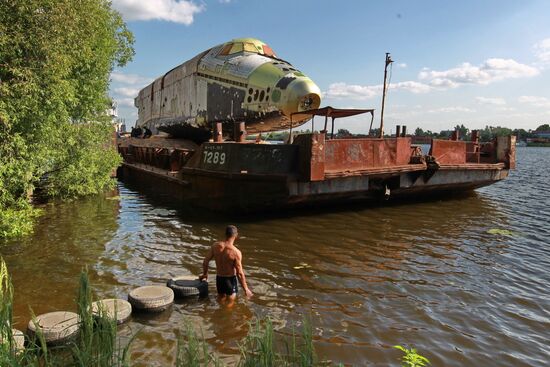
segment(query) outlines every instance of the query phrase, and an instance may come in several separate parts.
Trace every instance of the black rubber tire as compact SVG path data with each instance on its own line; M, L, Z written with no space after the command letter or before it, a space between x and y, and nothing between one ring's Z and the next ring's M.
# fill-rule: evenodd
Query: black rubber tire
M189 297L194 297L198 296L202 297L208 295L208 281L202 281L197 278L193 276L178 276L167 281L167 287L171 288L176 296L180 298Z

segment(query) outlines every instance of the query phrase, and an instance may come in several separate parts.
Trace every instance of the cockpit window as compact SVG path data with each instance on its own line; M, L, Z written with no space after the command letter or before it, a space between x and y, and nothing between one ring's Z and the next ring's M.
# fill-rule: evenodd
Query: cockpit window
M244 51L256 53L260 53L259 51L253 43L244 43Z
M271 57L276 57L275 53L273 51L270 46L264 44L263 47L263 51L264 55Z
M228 55L233 45L232 43L227 43L219 53L218 55Z
M249 52L264 55L271 57L276 57L273 51L270 47L266 45L258 46L253 43L249 42L236 42L232 43L228 43L222 48L218 54L218 56L225 56L234 54L242 52Z
M239 42L235 43L234 43L230 51L229 50L229 54L233 54L238 53L243 51L243 43Z

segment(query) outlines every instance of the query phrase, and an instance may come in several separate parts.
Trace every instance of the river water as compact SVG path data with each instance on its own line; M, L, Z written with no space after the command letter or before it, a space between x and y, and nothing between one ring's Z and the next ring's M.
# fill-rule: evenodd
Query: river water
M201 329L210 347L230 363L237 358L239 341L247 334L250 320L257 316L270 316L279 334L290 334L306 314L313 319L315 346L320 357L350 365L397 366L400 352L390 347L396 344L414 346L437 366L547 366L550 359L550 184L550 148L517 148L518 167L508 179L463 197L420 203L410 203L370 208L340 208L334 211L300 212L292 216L279 215L262 218L198 217L121 183L116 191L106 196L47 206L34 235L22 240L7 243L0 249L13 275L16 296L14 313L17 327L24 329L29 319L29 306L36 314L57 310L73 309L78 275L83 266L88 266L92 284L99 297L125 297L133 287L149 284L162 284L168 276L200 273L202 257L212 242L221 237L226 223L237 224L241 234L238 244L244 255L244 266L255 296L250 300L240 299L231 310L217 304L212 283L210 298L178 302L170 310L155 316L136 315L120 331L123 336L140 331L131 349L135 365L171 365L175 358L176 339L186 319ZM512 232L497 234L495 229Z

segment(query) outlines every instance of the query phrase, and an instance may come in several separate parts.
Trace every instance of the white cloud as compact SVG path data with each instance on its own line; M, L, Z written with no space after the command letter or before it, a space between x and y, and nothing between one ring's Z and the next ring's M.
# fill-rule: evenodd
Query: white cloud
M158 20L180 23L187 25L193 24L194 19L194 15L203 11L205 7L201 4L197 4L192 1L186 0L112 0L113 7L121 13L126 20L131 21L135 20L139 21Z
M429 113L443 113L462 112L475 112L475 110L466 107L458 106L454 106L450 107L444 107L436 109L432 109L427 111Z
M509 107L503 106L505 107L501 107L497 108L497 111L500 112L513 112L517 110L517 109L513 107Z
M400 63L396 64L398 68L407 68L407 64L405 63Z
M115 98L116 101L119 107L121 106L128 107L135 107L134 104L134 99L132 98Z
M333 98L337 99L342 98L347 98L363 100L372 98L381 95L383 91L383 86L379 85L365 86L349 84L342 82L330 84L328 89L324 94L324 98ZM428 92L431 88L427 85L414 81L406 81L404 82L392 83L387 90L405 90L414 93L423 93Z
M481 104L488 105L490 105L501 106L506 104L506 101L502 98L496 97L490 98L492 97L486 97L478 96L480 97L476 97L476 101Z
M520 96L518 99L519 102L531 105L537 107L550 108L550 99L545 97L535 96Z
M113 72L112 74L111 72L111 80L117 82L124 84L131 85L146 85L153 81L153 79L135 74L129 74L117 72Z
M534 45L535 54L539 60L545 63L550 63L550 37L539 42Z
M119 87L121 88L116 88L112 91L118 95L125 97L133 98L137 96L139 92L139 89L135 88L125 87Z
M436 71L425 68L418 74L418 81L408 81L393 83L388 87L392 90L403 90L415 93L427 93L434 89L442 90L454 88L465 85L486 85L501 80L536 76L540 73L539 69L528 65L519 63L512 59L491 58L487 60L479 66L475 66L469 63L465 63L457 67L442 71ZM330 85L324 96L328 98L341 98L368 99L382 94L382 85L364 86L337 82ZM477 97L478 103L500 105L505 104L504 99L494 98Z
M429 92L431 89L431 87L425 84L419 82L413 81L406 81L404 82L400 82L391 84L389 87L391 89L400 90L404 90L409 91L416 94Z
M442 71L436 71L427 69L423 69L419 74L418 78L423 82L433 87L442 89L455 88L464 85L486 85L499 80L534 76L539 74L539 70L531 66L519 63L512 59L492 58L487 60L479 66L475 66L469 63L464 63L458 67Z
M368 99L376 96L382 93L382 85L371 86L351 85L341 82L330 84L328 90L324 93L324 97L329 98L341 98L364 99Z

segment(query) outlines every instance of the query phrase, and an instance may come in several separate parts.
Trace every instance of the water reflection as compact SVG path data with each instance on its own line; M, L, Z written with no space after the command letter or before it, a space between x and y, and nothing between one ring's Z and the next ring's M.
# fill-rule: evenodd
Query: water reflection
M37 314L56 310L61 310L74 303L79 272L86 265L94 264L104 251L104 244L114 236L118 227L117 218L120 209L118 200L110 200L104 197L96 197L57 205L50 204L43 207L44 213L31 236L11 242L2 248L2 254L10 268L15 289L15 306L14 313L19 321L18 325L24 328L28 319L29 305ZM116 191L108 194L115 197ZM92 276L92 281L97 280Z
M137 365L168 365L174 362L177 335L181 335L185 319L199 327L212 348L223 355L226 362L234 361L238 353L238 342L248 333L250 320L256 315L272 317L275 329L289 336L305 314L313 318L316 347L323 358L355 364L394 365L399 354L390 346L406 343L425 351L435 365L455 366L472 365L493 365L497 357L502 366L543 365L548 356L545 347L548 338L550 302L547 293L549 259L546 240L550 232L545 221L550 215L546 198L550 192L544 175L550 168L550 155L521 148L518 152L518 170L507 180L469 195L449 199L365 208L357 206L341 207L334 211L318 210L301 211L292 216L281 212L261 217L205 216L182 209L177 203L125 184L119 186L118 200L98 198L50 207L34 236L23 243L11 243L4 252L15 279L18 326L26 324L27 303L40 312L71 306L78 272L83 264L89 264L94 287L101 296L126 298L127 292L134 287L152 283L161 284L170 276L201 273L201 260L211 243L221 237L226 223L237 224L242 236L237 243L244 253L244 265L254 296L251 300L239 299L231 311L221 306L214 299L215 287L211 283L210 298L177 302L170 311L155 316L135 315L122 333L142 329L132 349ZM494 228L511 230L515 235L505 236L488 233Z

